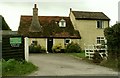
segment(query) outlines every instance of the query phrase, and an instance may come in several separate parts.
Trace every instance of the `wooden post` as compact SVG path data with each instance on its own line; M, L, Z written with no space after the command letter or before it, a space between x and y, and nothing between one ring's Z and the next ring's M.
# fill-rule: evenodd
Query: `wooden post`
M25 49L25 60L28 61L29 59L29 38L27 37L23 38L25 39L25 45L24 43L25 47L24 46Z

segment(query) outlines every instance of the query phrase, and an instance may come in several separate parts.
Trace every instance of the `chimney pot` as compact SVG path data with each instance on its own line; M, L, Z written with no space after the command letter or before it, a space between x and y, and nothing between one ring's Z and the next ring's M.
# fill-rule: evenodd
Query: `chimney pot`
M37 4L36 5L35 3L34 8L37 8Z
M72 8L70 8L70 13L72 10Z

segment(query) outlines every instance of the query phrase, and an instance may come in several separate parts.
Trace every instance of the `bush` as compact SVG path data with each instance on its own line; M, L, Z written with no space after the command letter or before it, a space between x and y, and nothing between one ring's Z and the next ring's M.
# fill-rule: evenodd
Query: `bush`
M45 47L41 46L41 48L40 52L42 53L46 53L46 51Z
M71 43L66 46L66 48L65 52L68 53L77 53L81 52L81 50L80 46L76 43L72 43L74 42Z
M104 34L107 40L108 54L108 60L114 59L113 60L119 59L117 58L120 57L120 23L119 23L117 24L116 24L111 27L107 28L104 30Z
M110 59L112 60L107 60L99 64L106 67L112 68L113 70L120 71L120 67L118 65L120 64L118 62L120 61L118 60Z
M30 45L29 48L29 52L32 53L45 53L46 51L46 50L43 46L37 45Z
M38 45L30 45L29 48L29 52L32 53L39 53L41 49L41 46L40 45L36 46Z
M52 51L55 53L60 53L62 49L62 45L60 44L58 45L56 45L52 47Z
M2 60L2 75L5 76L19 76L27 74L32 72L33 71L37 70L37 67L32 64L32 63L24 61L25 60L19 61L14 60L16 59L9 59L8 61Z

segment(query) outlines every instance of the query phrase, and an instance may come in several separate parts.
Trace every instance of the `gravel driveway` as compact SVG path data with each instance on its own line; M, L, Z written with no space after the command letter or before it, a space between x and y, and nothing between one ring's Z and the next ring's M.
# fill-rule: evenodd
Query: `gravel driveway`
M39 71L36 71L30 74L29 76L82 76L91 75L95 76L94 75L98 76L98 75L102 76L100 75L109 76L107 75L111 76L115 76L118 75L118 72L116 72L111 69L104 67L96 65L90 64L86 62L79 59L74 58L74 57L63 54L30 54L29 61L33 63L34 64L39 67L38 70Z

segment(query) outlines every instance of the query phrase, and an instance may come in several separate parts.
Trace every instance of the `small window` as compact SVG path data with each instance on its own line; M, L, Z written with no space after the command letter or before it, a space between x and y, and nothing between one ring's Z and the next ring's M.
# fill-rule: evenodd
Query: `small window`
M97 37L97 44L105 44L105 38L103 37Z
M36 41L32 41L32 45L37 45L38 42Z
M64 26L65 21L61 21L61 26Z
M97 28L101 28L100 29L104 28L103 21L102 20L98 20L97 23Z
M63 19L61 19L59 23L59 27L66 27L66 21Z
M65 39L64 42L65 45L71 43L71 39Z

